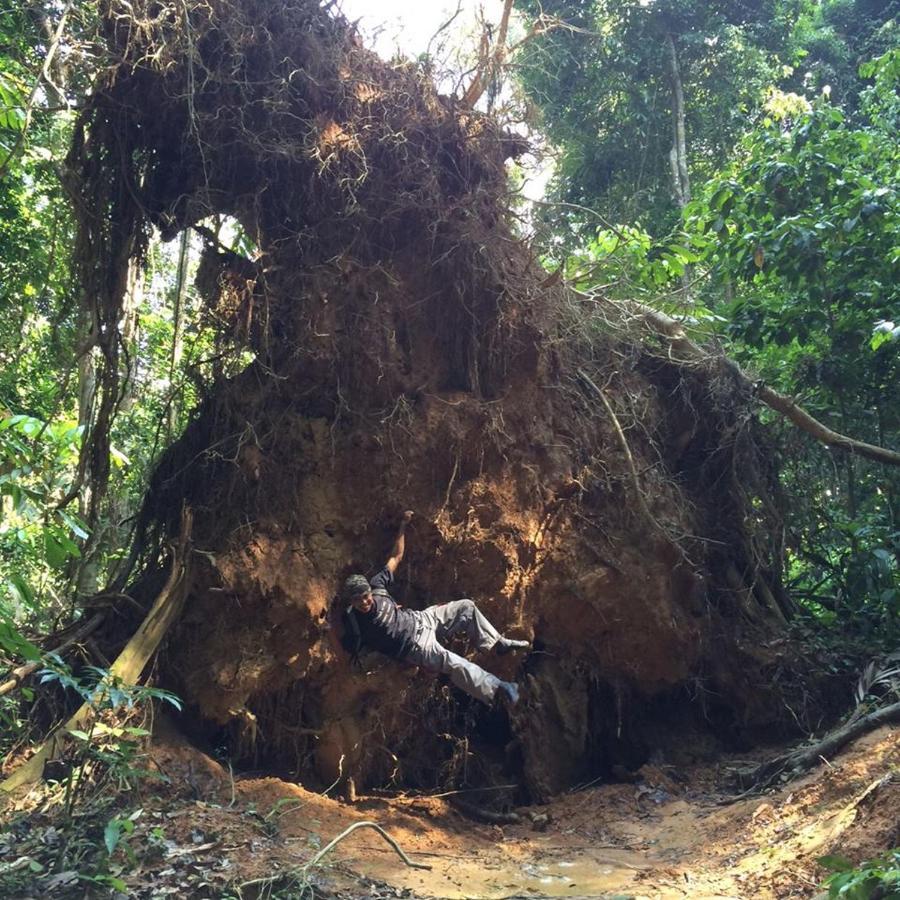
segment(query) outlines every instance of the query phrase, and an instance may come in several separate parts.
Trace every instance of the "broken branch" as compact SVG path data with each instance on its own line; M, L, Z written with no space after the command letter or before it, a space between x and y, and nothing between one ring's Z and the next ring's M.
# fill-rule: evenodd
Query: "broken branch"
M762 790L770 785L783 773L798 775L813 767L830 755L835 753L856 738L883 725L900 721L900 701L877 710L864 717L853 720L833 730L813 746L780 756L758 767L751 776L754 791Z
M885 464L900 466L900 452L863 442L834 431L810 415L792 398L780 393L767 385L758 383L743 371L737 363L720 354L718 361L733 374L736 379L769 407L780 413L799 428L826 445ZM711 356L690 339L681 323L661 312L634 301L619 304L602 298L603 302L617 307L620 314L624 310L645 323L653 333L667 340L673 350L679 354L683 361L692 362L709 361ZM579 294L594 300L602 299L589 295Z
M504 6L498 30L497 38L492 51L489 45L489 40L486 31L483 37L482 44L481 57L472 81L460 101L461 105L468 109L472 109L484 93L493 77L502 64L507 52L506 41L513 0L505 0Z

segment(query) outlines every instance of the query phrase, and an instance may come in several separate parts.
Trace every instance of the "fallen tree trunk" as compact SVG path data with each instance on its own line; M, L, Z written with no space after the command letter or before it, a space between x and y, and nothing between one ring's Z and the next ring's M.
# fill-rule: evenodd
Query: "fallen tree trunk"
M885 724L900 722L900 701L877 710L867 715L849 722L833 730L820 741L812 746L783 755L767 762L756 769L750 779L753 791L761 790L769 786L783 773L787 773L792 777L799 775L821 762L826 760L828 756L837 752L854 739Z
M179 544L173 553L170 573L166 582L145 619L109 669L109 676L128 684L134 683L139 677L167 631L179 616L185 594L183 589L192 519L191 510L185 509L182 516L182 529ZM56 755L61 748L68 732L82 724L94 709L89 703L84 703L66 722L49 736L35 754L0 784L0 792L8 793L39 780L42 776L45 763Z

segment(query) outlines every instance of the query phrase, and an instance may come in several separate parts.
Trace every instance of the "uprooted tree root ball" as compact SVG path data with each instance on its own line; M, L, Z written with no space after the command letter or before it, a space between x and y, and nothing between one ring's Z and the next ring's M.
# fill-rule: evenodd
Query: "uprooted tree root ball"
M139 523L134 557L143 564L130 593L149 597L160 578L157 552L177 531L183 503L195 513L183 614L161 655L160 678L185 699L202 736L230 738L232 752L250 764L327 780L350 774L358 784L484 785L519 776L533 799L621 766L640 765L654 746L673 751L686 729L734 742L786 722L776 671L795 678L780 642L789 605L781 584L775 479L746 388L717 363L678 364L642 335L625 333L599 306L551 282L509 224L505 163L526 148L495 121L437 94L427 71L409 62L384 62L363 48L349 23L314 0L201 0L108 2L104 14L111 61L82 116L68 164L81 227L81 272L108 365L100 399L114 409L118 360L114 336L129 265L142 256L151 224L168 239L214 214L233 216L258 248L251 259L209 242L197 282L222 335L255 355L242 373L218 381L155 473ZM535 653L490 664L501 677L520 680L524 697L511 717L475 706L432 677L389 661L362 675L338 662L327 634L328 605L343 576L381 564L398 514L408 506L416 510L397 598L412 608L469 595L502 630L534 640Z

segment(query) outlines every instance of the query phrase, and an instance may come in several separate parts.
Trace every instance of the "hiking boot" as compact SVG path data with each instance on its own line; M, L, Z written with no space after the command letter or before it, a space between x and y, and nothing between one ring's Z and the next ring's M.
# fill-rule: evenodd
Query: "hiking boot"
M495 702L499 705L509 709L515 706L519 700L519 689L516 683L511 682L501 681L498 687L495 699Z
M493 650L495 654L502 656L507 654L516 650L525 650L529 649L531 645L529 641L500 637L494 645Z

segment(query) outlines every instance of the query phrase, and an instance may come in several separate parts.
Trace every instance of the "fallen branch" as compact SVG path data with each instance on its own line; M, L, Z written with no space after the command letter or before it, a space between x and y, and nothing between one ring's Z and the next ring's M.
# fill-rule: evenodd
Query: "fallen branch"
M105 617L104 613L98 613L83 623L70 637L50 653L60 656L72 646L86 639L101 624ZM37 660L18 667L11 672L11 677L0 685L0 697L13 691L27 677L44 664L43 657Z
M718 359L744 387L751 391L766 405L783 415L799 428L826 445L886 464L900 466L900 452L854 439L832 430L805 411L794 399L752 379L733 361L723 356L713 357L689 338L682 324L664 313L634 301L618 303L576 291L579 296L614 306L619 314L624 312L632 318L640 319L652 332L668 341L672 350L685 362L707 362L712 358Z
M814 745L779 757L760 766L750 776L753 786L752 791L758 791L770 786L782 773L788 773L792 776L798 775L813 767L842 748L851 741L860 736L883 725L900 721L900 701L877 710L863 717L847 723L835 729Z
M144 620L110 668L110 676L129 684L136 682L167 631L180 614L184 593L181 589L186 570L192 519L191 511L187 507L183 510L179 543L173 552L171 568L167 581ZM82 724L92 712L90 704L84 703L63 725L52 732L35 754L0 784L0 792L9 793L20 787L34 783L42 777L44 764L58 753L68 732Z

